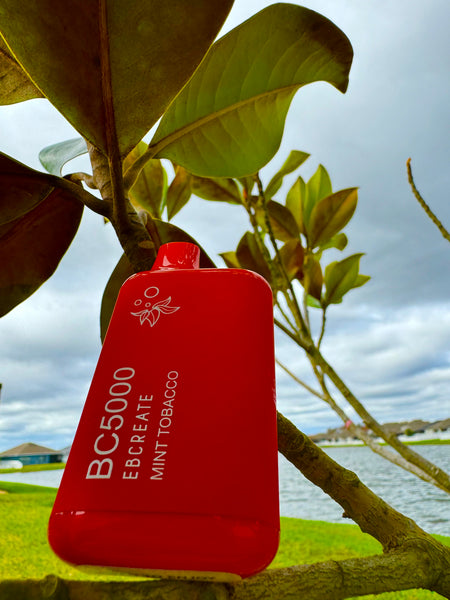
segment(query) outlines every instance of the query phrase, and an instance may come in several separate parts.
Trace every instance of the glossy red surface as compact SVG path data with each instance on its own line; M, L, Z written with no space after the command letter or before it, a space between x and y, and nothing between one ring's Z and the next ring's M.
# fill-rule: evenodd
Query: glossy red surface
M162 246L154 270L129 277L121 289L49 522L49 541L60 558L77 565L98 565L145 571L164 570L232 573L245 577L264 569L277 551L279 531L277 454L272 303L271 287L258 275L249 271L229 269L198 269L198 249L191 244L175 243Z

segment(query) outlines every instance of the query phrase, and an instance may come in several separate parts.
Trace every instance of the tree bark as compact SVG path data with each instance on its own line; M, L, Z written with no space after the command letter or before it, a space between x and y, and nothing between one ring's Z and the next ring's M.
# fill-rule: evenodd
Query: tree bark
M119 241L127 257L135 272L150 270L155 260L157 247L144 223L126 198L114 199L114 192L112 184L112 166L104 155L88 142L89 155L93 171L93 180L102 197L103 204L109 208L108 216L114 228Z

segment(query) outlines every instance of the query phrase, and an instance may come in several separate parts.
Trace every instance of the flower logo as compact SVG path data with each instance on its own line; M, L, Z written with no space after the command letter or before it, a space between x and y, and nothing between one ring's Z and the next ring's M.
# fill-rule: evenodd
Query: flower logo
M146 321L152 327L157 323L162 313L163 314L171 314L177 311L181 307L170 306L171 295L164 300L161 300L152 304L152 303L138 298L133 304L137 307L143 306L144 308L136 312L131 312L131 315L138 317L142 326ZM146 299L154 299L159 293L159 288L152 286L145 290L144 295Z

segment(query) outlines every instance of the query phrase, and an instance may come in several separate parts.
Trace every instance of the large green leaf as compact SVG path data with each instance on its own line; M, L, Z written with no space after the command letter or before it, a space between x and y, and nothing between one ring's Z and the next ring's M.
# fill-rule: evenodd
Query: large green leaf
M4 105L16 103L28 100L34 98L41 98L42 94L35 86L15 59L5 42L0 33L0 105Z
M103 341L106 334L120 288L127 278L134 274L133 269L126 256L122 255L111 275L105 288L102 300L100 316L100 330L101 340ZM175 225L155 219L152 221L157 230L161 244L178 241L188 242L196 244L200 249L200 268L215 268L215 265L204 250L194 238Z
M61 176L64 165L71 160L88 152L86 141L82 138L75 138L54 144L43 149L39 154L39 159L43 167L50 173L57 176Z
M2 0L0 4L0 30L17 60L41 91L82 135L106 154L112 155L117 141L122 157L137 144L161 115L195 70L220 29L232 5L232 0L184 0L132 2L117 0L82 1L78 0L28 0L22 3L15 0Z
M4 315L31 295L52 275L76 234L82 215L83 205L60 190L55 189L34 208L15 221L4 224L0 228L0 316Z
M299 6L288 4L276 4L268 7L226 35L214 44L189 82L176 98L163 117L150 145L155 156L169 158L197 175L215 177L242 177L256 172L273 157L280 144L286 115L291 101L297 90L305 84L324 80L343 92L347 89L349 71L352 59L352 50L349 40L332 22L315 12Z

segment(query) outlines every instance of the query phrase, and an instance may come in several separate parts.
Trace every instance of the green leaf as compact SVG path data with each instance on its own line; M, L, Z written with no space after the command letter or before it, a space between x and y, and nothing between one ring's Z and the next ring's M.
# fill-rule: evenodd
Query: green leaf
M315 81L326 81L344 93L347 87L349 71L352 59L352 50L349 40L332 22L315 12L293 4L275 4L266 8L226 35L214 44L189 82L175 99L163 117L149 147L160 158L169 158L197 175L213 177L242 177L255 173L273 157L279 146L290 102L299 88Z
M75 138L51 145L43 149L39 154L39 159L43 167L50 173L57 176L61 176L64 165L71 160L88 152L86 141L82 138Z
M371 277L366 275L359 274L356 279L352 287L352 289L363 286L366 283L371 279Z
M232 0L185 0L130 2L119 0L101 0L94 2L40 0L36 2L18 2L14 0L2 0L0 7L0 30L16 59L39 89L81 134L105 154L111 156L118 142L120 155L125 156L156 122L195 70L220 29L232 5Z
M330 195L332 192L332 184L329 175L327 171L323 165L319 165L317 170L308 182L308 193L311 198L312 203L314 204L326 196Z
M315 205L323 198L331 194L332 192L332 187L330 178L325 168L320 164L315 173L311 178L306 185L305 194L303 198L303 205L302 210L303 218L303 222L305 233L309 241L310 233L310 220L312 211Z
M6 105L20 102L35 98L39 98L43 97L41 93L35 86L13 56L0 33L0 105Z
M304 201L306 193L306 184L303 179L299 177L289 191L286 197L286 206L295 218L300 233L306 235L306 230L304 225L303 210Z
M282 263L286 273L290 281L296 278L301 279L303 276L303 268L304 252L300 240L291 239L280 248L279 252Z
M327 249L335 248L341 251L344 250L348 243L348 239L345 233L340 232L336 235L328 242L320 246L320 251L323 251Z
M239 242L236 252L237 259L242 268L250 270L260 274L270 283L271 281L271 277L270 270L259 247L254 233L246 232Z
M191 183L192 189L192 193L201 198L206 200L227 202L233 204L241 204L241 196L239 188L235 181L230 178L205 178L196 176L192 176Z
M281 188L284 176L291 173L299 167L309 158L310 154L296 150L292 150L287 159L278 172L273 176L265 190L265 195L266 199L272 198L278 191Z
M83 205L61 190L55 189L33 209L17 219L0 227L0 301L0 316L5 315L35 292L55 271L61 259L70 245L77 231L83 211Z
M364 276L364 282L359 276L359 263L363 254L359 253L346 258L341 261L331 263L326 267L324 277L326 288L325 296L322 303L324 307L341 302L345 294L353 288L364 284L368 279Z
M220 254L225 263L228 268L242 268L237 257L236 252L232 251L228 251L230 252L225 252Z
M297 224L290 210L276 201L270 200L267 204L267 210L269 217L269 221L274 235L276 239L286 242L294 238L295 239L299 237L299 232ZM259 206L256 210L256 218L259 224L265 232L267 230L266 225L264 208Z
M311 248L319 247L329 242L351 219L356 209L357 203L357 188L349 188L324 197L314 205L310 215L309 232L308 240Z
M150 213L152 217L160 219L164 205L166 201L167 189L167 174L160 160L156 159L150 159L140 172L135 182L129 191L128 197L133 205L137 210L143 209ZM127 156L123 163L123 170L124 172L146 151L147 145L141 141Z
M105 288L102 299L100 315L100 332L102 343L105 337L116 301L119 292L122 285L134 272L132 267L126 255L122 255L111 275ZM174 225L155 219L153 221L159 236L161 244L166 243L180 241L193 243L200 247L200 268L215 268L215 265L197 241L181 229Z
M321 266L319 262L314 255L309 254L306 258L304 263L302 284L306 293L320 302L322 292L323 278Z
M191 195L191 174L186 171L183 167L176 166L175 172L175 176L168 189L167 194L167 208L168 220L171 220L183 207L188 201Z
M315 298L309 295L307 295L307 301L306 299L307 305L308 306L314 308L322 309L323 308L321 302L319 301Z

